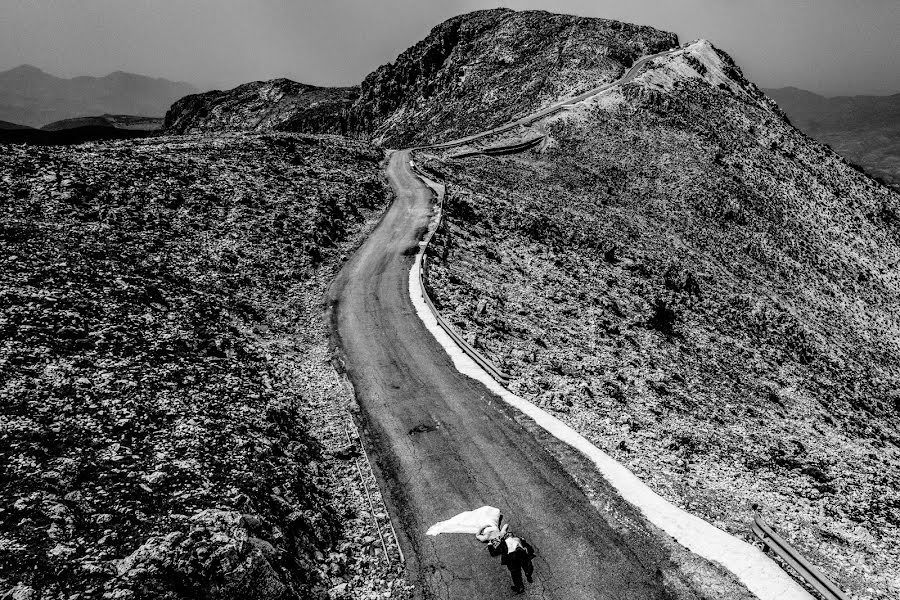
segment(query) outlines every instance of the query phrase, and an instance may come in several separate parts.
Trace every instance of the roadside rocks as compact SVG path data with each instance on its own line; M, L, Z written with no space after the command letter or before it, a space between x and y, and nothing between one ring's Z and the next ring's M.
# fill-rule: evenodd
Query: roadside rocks
M246 522L238 512L206 509L189 520L190 529L185 532L175 530L164 537L152 537L117 564L117 579L113 585L118 591L116 597L128 597L122 590L128 590L139 596L143 590L152 590L156 593L184 593L181 582L195 582L193 593L211 598L232 598L265 599L283 597L287 588L269 560L278 557L279 551L266 540L251 536L245 526Z

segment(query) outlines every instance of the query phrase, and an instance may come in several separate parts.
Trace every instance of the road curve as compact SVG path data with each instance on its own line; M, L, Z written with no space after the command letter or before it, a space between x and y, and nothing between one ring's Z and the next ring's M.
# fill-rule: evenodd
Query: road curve
M611 527L554 457L514 417L512 409L478 382L460 373L415 313L409 294L409 273L419 241L434 211L432 193L409 168L409 150L393 152L386 171L396 198L378 226L340 272L328 292L328 317L335 344L356 394L367 447L372 448L377 471L407 559L407 572L420 598L499 599L510 595L508 573L471 535L445 535L433 538L423 535L430 525L465 510L488 504L500 507L513 530L525 536L538 548L534 585L527 585L526 597L578 599L659 599L671 597L662 580L668 554L650 536L623 533ZM620 81L605 85L501 127L443 145L463 143L535 120L634 77L649 56L637 62Z

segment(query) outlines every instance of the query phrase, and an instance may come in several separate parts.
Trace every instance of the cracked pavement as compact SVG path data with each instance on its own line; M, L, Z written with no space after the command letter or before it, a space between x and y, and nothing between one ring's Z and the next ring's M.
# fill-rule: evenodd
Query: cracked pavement
M414 258L408 250L415 245L432 212L431 192L410 172L408 152L395 152L387 172L397 198L377 228L338 275L329 293L329 318L335 342L356 393L363 433L407 558L407 572L419 598L492 598L512 596L510 574L473 536L448 534L426 538L426 528L459 512L487 504L500 507L512 531L528 539L536 548L534 584L526 584L525 598L562 598L659 599L673 596L665 587L663 573L670 565L668 552L657 540L640 532L613 528L559 463L515 417L511 409L477 382L456 371L446 353L414 314L408 291L408 274ZM416 430L423 424L439 425L429 431Z

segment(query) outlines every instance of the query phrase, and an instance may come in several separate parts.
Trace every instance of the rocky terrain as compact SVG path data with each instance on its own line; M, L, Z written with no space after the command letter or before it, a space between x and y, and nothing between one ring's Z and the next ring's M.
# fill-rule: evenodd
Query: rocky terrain
M162 138L61 147L0 146L0 441L0 596L19 600L45 598L347 598L406 597L392 538L387 532L386 555L378 537L389 528L347 412L349 397L332 371L321 313L322 296L345 255L368 233L390 197L381 169L382 152L368 144L334 137L247 134L238 136Z
M357 95L357 88L325 88L302 84L286 79L276 79L245 84L228 91L215 91L188 96L174 103L165 116L165 130L176 134L227 131L291 131L296 132L347 134L347 115L350 107Z
M382 66L367 77L360 86L360 96L350 111L351 130L374 138L388 147L408 147L418 143L450 139L496 126L566 97L615 79L638 57L676 46L677 36L656 29L608 20L547 13L542 11L513 11L506 8L474 12L453 18L434 28L427 37L401 54L393 63Z
M161 116L173 102L188 94L196 93L197 89L190 84L118 71L103 77L81 76L67 79L53 76L31 65L24 65L0 73L0 119L35 127L39 127L51 122L69 118L107 114Z
M900 106L900 94L885 96L824 97L807 91L789 87L763 90L787 113L793 124L812 137L832 147L835 151L900 192Z
M433 157L419 152L417 160L448 186L443 225L431 243L430 285L436 303L458 330L514 377L510 389L564 420L631 469L666 498L748 541L754 505L777 530L858 600L896 598L900 590L900 433L898 425L900 370L900 294L900 196L847 164L839 155L796 130L726 55L702 40L669 57L655 60L634 82L591 98L515 136L547 134L542 144L516 155L453 157L476 148L457 148Z
M106 114L98 116L71 118L53 122L40 128L45 131L58 131L83 127L104 127L125 130L156 131L161 129L163 125L163 117L147 117L128 115L114 115Z

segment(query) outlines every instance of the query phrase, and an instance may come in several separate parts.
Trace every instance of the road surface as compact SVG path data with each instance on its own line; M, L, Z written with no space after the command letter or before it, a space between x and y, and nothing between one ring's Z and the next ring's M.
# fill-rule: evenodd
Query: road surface
M509 573L471 535L447 534L426 538L427 527L460 512L488 504L501 508L513 531L525 536L538 550L534 582L523 597L578 599L668 599L661 570L666 568L666 553L651 536L622 533L612 529L557 460L514 417L511 409L477 382L457 372L449 358L415 313L409 295L409 274L418 241L434 210L431 192L409 169L409 150L393 152L386 172L397 197L379 225L341 271L329 291L329 320L348 375L355 388L367 447L372 448L376 466L407 560L407 571L421 598L501 599L511 595ZM629 80L637 70L632 69L621 82Z

